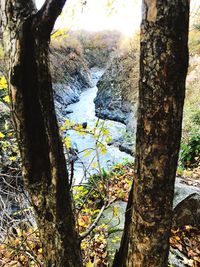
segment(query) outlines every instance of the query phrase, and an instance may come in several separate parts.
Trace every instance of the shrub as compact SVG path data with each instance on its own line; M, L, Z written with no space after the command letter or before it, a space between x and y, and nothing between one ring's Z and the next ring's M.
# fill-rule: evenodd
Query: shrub
M197 166L200 162L200 130L195 129L195 130L189 133L189 137L187 142L181 144L180 155L179 159L181 167L186 168L193 168Z

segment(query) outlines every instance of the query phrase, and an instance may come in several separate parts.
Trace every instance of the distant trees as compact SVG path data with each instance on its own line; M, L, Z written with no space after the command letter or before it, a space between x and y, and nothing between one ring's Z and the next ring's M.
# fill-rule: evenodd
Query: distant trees
M169 240L172 217L172 206L174 191L174 184L179 150L181 135L182 116L185 91L185 82L188 65L188 48L187 43L188 39L189 5L189 0L162 1L160 0L143 1L143 15L141 27L141 40L139 96L139 104L137 128L136 147L135 174L132 189L130 193L126 214L125 227L120 249L115 258L114 267L145 267L150 266L163 267L168 265Z
M49 69L49 47L50 35L56 19L61 12L66 0L46 0L41 9L37 12L34 0L18 0L14 1L10 0L6 1L0 0L5 57L7 64L8 81L9 93L11 101L12 116L20 150L22 161L24 182L28 191L34 208L42 242L45 259L45 266L76 267L82 266L80 248L80 246L75 228L75 224L65 159L63 151L62 143L59 133L53 102L51 77Z
M107 31L94 32L90 32L82 31L79 33L77 37L82 45L84 49L84 55L89 64L90 67L94 67L96 65L101 68L106 66L107 63L118 49L122 38L122 34L120 32L116 31L111 31L107 30Z

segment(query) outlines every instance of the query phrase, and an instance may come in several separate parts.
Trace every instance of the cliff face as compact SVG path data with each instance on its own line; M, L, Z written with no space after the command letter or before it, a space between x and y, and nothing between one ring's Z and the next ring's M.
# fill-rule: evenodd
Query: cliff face
M67 114L66 106L79 100L80 93L86 88L94 86L92 82L91 73L89 68L97 67L100 68L105 68L111 56L118 48L122 35L118 32L113 31L91 32L83 31L79 32L67 31L60 31L52 37L51 54L51 67L53 82L54 96L58 119Z
M91 75L86 61L83 57L81 51L77 51L79 49L66 46L62 46L58 47L52 47L51 62L51 68L53 85L55 106L56 108L57 116L60 122L64 116L65 117L68 112L66 108L68 105L79 101L79 97L81 92L86 88L93 86Z
M88 63L90 68L95 67L101 68L105 68L105 67L112 56L119 48L120 42L122 38L122 34L120 32L116 31L110 31L108 30L106 31L90 32L82 30L77 36L77 38L82 46L83 50L83 54Z
M137 53L125 53L125 54L115 57L97 84L98 90L97 96L94 101L95 105L96 115L102 118L112 119L126 124L131 132L135 126L135 119L137 106L138 84L138 62L139 62Z

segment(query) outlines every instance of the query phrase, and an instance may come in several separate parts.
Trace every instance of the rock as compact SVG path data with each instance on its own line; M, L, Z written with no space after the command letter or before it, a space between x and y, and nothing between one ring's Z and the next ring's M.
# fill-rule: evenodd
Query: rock
M135 143L136 130L137 126L137 115L136 117L137 110L137 106L135 106L135 110L130 113L126 121L126 127L127 131L131 136L132 140L133 138L133 143Z
M104 119L108 119L120 122L125 124L126 128L127 134L131 136L131 142L125 139L121 141L119 149L131 155L134 149L136 128L136 121L138 94L138 53L136 52L126 52L122 55L119 55L112 59L111 63L97 83L98 90L96 98L94 99L96 116Z
M128 153L126 154L131 154L129 155L134 156L134 145L131 143L123 143L119 145L119 150Z
M66 115L69 114L73 113L73 110L69 109L70 110L66 110Z
M193 193L180 202L175 208L173 214L173 226L180 227L186 225L190 225L195 227L199 227L200 225L200 195L196 193Z
M96 114L98 116L105 119L105 118L122 122L126 124L129 116L132 111L135 110L135 106L137 102L138 86L138 58L137 54L131 53L126 53L116 57L112 60L110 65L100 79L97 84L98 90L97 95L94 101Z
M114 256L116 250L119 249L121 237L123 232L125 218L125 214L126 208L127 203L122 201L115 201L110 207L104 211L103 216L100 220L99 224L105 223L108 227L108 234L109 232L108 241L108 247L109 259L110 267L113 260ZM195 217L195 222L197 219L200 223L200 202L199 204L200 195L195 192L199 192L199 189L193 186L187 185L185 184L183 179L179 178L176 178L175 188L174 205L177 207L174 209L175 219L179 223L179 216L182 216L183 209L188 209L189 208L197 211L198 217ZM169 261L174 267L185 267L184 263L179 256L175 253L170 252ZM189 216L187 221L189 223ZM118 212L114 212L115 209ZM191 192L193 193L191 196ZM116 216L113 215L116 214Z
M4 131L5 129L5 125L4 127L6 120L9 121L10 121L10 111L7 105L0 101L0 131Z
M108 244L109 262L113 262L114 255L116 250L119 249L121 237L123 232L125 217L125 212L127 203L122 201L115 201L117 202L112 203L110 207L104 211L102 218L100 219L99 224L104 224L108 225Z
M68 113L69 114L66 109L68 105L79 101L80 98L79 98L81 91L80 89L75 87L76 86L69 87L71 86L63 84L57 83L55 84L53 84L54 96L54 100L56 112L58 119L61 123L63 121L63 117L64 119Z
M79 96L81 92L80 88L76 88L75 86L69 87L71 86L59 83L55 83L57 84L53 84L54 96L54 100L59 103L61 107L66 108L67 105L74 103L79 101Z
M93 85L91 74L86 61L84 58L82 53L75 48L68 46L67 43L60 43L59 45L53 42L51 47L52 51L51 56L51 67L52 77L53 83L60 83L71 86L74 84L81 86L83 88L92 87Z
M173 207L175 208L178 204L179 203L183 200L188 196L194 193L196 193L200 194L200 189L197 187L190 185L190 186L185 183L184 179L177 177L175 183L175 190L174 194Z
M82 124L82 128L85 129L87 128L87 122L83 122Z
M109 109L101 107L100 109L96 109L95 111L95 115L100 118L105 119L113 120L116 121L120 122L125 123L125 122L127 119L127 115L123 113L120 109L112 107L113 106L109 106ZM96 102L96 97L95 100Z
M67 44L62 42L59 46L55 43L52 44L51 48L53 52L51 55L51 68L53 85L54 99L56 111L57 116L60 123L63 121L63 117L66 117L67 114L70 114L65 110L68 105L79 101L81 92L85 89L94 86L92 80L91 73L84 58L82 53L76 49L67 45Z

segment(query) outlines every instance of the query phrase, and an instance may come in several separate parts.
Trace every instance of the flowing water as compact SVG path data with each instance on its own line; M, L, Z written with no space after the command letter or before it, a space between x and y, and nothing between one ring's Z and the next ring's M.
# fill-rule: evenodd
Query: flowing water
M84 153L79 153L80 160L75 161L75 172L74 176L75 180L75 184L82 182L91 174L98 173L100 168L108 169L109 167L118 162L122 162L125 160L132 160L133 158L125 152L121 152L115 145L106 145L107 154L98 153L99 159L99 165L96 155L95 144L95 140L93 136L89 134L82 136L78 133L74 131L68 131L69 136L72 141L73 145L79 152L87 149L92 148L92 153L85 158ZM98 89L95 85L93 88L89 88L82 92L79 102L69 105L68 109L74 112L66 116L74 123L81 124L87 121L88 129L94 128L96 124L98 119L95 115L95 106L93 101L96 95ZM109 130L109 134L111 135L114 140L118 140L121 136L122 137L126 130L126 126L121 123L109 120L99 120L99 124L103 123L105 128ZM98 70L93 70L93 80L95 84L103 72Z

